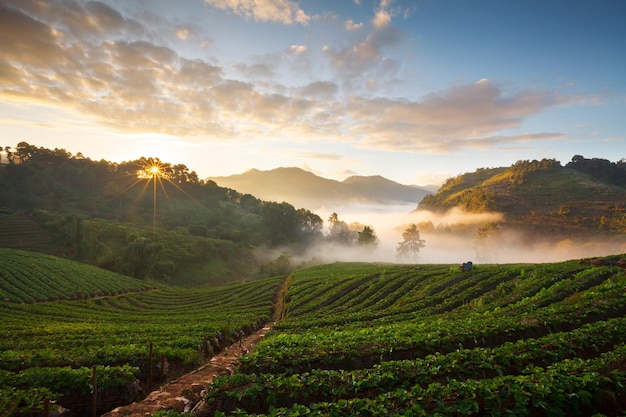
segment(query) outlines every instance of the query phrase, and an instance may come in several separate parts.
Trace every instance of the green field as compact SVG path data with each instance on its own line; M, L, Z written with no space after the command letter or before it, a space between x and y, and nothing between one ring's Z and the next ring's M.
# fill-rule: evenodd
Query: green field
M5 416L43 407L43 400L49 398L77 413L90 409L92 369L96 366L101 411L105 411L123 403L136 400L146 393L136 387L138 381L144 384L150 373L149 360L150 344L153 348L153 376L155 384L177 376L183 371L190 370L214 353L237 340L240 333L252 333L270 319L273 293L280 282L280 277L226 286L197 289L174 288L137 280L93 267L45 255L0 248L0 399L0 415Z
M616 266L595 266L588 262L574 261L549 264L479 265L466 272L454 265L406 265L355 263L335 263L294 272L288 280L278 277L221 287L185 289L152 284L52 257L13 250L2 250L0 261L2 300L0 304L0 409L3 417L41 408L45 398L55 399L62 405L75 404L72 411L85 416L90 403L92 370L95 365L102 411L142 397L130 388L147 379L150 342L154 350L153 377L165 379L197 365L237 337L239 329L249 334L270 318L277 287L287 284L286 315L254 350L242 358L234 375L218 377L207 391L202 415L435 416L624 416L626 408L626 271Z
M436 416L518 416L623 415L626 405L626 273L618 267L595 267L575 261L555 264L517 265L482 265L467 273L448 265L410 265L335 264L299 271L291 277L288 315L252 352L241 360L237 374L216 379L206 398L208 415L336 415L387 416L391 415Z

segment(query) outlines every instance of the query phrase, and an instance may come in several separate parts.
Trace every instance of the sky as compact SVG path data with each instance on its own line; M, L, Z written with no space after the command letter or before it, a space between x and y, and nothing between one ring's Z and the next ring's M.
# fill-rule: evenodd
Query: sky
M94 159L121 162L145 156L185 165L203 178L238 174L252 168L300 167L326 178L342 180L351 175L380 175L403 184L428 185L482 167L508 166L519 160L555 158L565 165L575 154L618 161L626 156L626 1L620 0L375 0L100 0L0 0L0 146L13 146L22 141L45 148L59 148Z

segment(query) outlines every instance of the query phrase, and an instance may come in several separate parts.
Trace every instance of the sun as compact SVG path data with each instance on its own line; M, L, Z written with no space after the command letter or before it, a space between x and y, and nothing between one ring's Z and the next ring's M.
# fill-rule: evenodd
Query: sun
M137 177L141 179L154 179L161 178L165 176L165 171L160 161L156 160L149 160L142 168L137 171Z
M159 166L155 165L149 167L148 172L149 172L151 176L160 176L161 172L161 168Z

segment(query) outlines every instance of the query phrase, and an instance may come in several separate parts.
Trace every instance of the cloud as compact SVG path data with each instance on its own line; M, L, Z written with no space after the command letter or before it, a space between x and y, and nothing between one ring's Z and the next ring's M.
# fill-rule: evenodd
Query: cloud
M387 4L383 1L371 21L372 27L371 32L363 37L355 43L344 47L335 47L328 45L323 46L323 52L331 68L337 76L343 79L346 86L355 87L359 85L366 85L375 80L379 82L393 76L394 72L386 73L383 69L393 68L386 64L392 60L385 56L385 50L399 45L405 35L391 24L393 13L386 8ZM357 26L350 20L344 23L345 30L355 30L361 28L361 22Z
M275 73L271 64L260 63L250 64L241 63L233 65L235 69L245 76L252 79L265 78L269 78L274 77Z
M379 30L387 28L390 25L391 21L391 16L389 12L387 10L383 9L378 9L380 10L376 11L375 15L372 21L375 28Z
M337 84L332 82L326 81L316 81L309 84L299 90L299 93L304 96L321 100L329 101L334 99L337 94L339 89Z
M347 31L355 31L361 29L363 25L363 23L355 23L351 20L348 20L344 22L344 26Z
M268 21L277 22L290 25L295 23L304 24L308 24L311 19L295 2L288 0L205 0L205 3L221 9L231 10L235 13L248 19L252 19L260 21Z
M341 155L334 153L327 153L309 152L305 152L300 154L301 157L309 158L311 159L326 160L335 161L345 159Z
M468 147L484 149L518 145L534 141L557 140L566 137L560 132L516 132L527 118L553 107L598 104L598 97L532 89L510 92L485 79L475 83L458 85L427 95L416 101L355 95L339 96L346 91L339 83L316 79L297 87L254 83L228 78L221 66L199 59L189 59L145 36L150 30L104 5L94 4L81 5L69 0L54 3L6 0L0 7L0 99L13 102L35 103L78 111L114 131L128 133L161 133L191 140L243 140L267 138L314 141L318 140L351 141L364 147L395 151L447 153ZM387 28L373 31L365 40L343 54L337 50L326 51L345 64L343 75L352 74L360 68L369 68L372 79L381 80L395 70L392 60L383 59L381 49L394 41ZM268 55L251 62L233 65L246 79L271 78L278 69L271 65ZM304 45L292 45L284 56L299 62L308 50ZM84 34L88 34L86 41L76 41ZM117 34L137 34L123 38ZM64 13L51 10L58 6Z
M288 49L288 50L291 54L298 55L305 53L309 49L304 45L290 45L290 46Z
M177 28L175 33L177 38L178 38L181 40L187 40L189 37L191 33L190 29L186 27L180 27L178 28Z
M530 134L498 135L503 130L519 128L525 118L553 107L571 105L589 101L575 95L564 95L556 91L526 90L511 94L506 94L496 85L484 79L476 83L455 86L443 91L427 95L420 101L394 100L382 98L370 99L359 97L352 97L347 104L347 115L357 122L353 129L353 134L363 137L361 144L366 147L398 151L404 151L448 153L465 147L484 148L502 146L509 143L562 139L564 134L551 132Z

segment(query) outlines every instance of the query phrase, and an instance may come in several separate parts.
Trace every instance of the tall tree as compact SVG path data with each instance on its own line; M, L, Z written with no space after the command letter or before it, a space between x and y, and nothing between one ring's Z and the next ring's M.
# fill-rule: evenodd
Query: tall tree
M370 247L374 247L378 244L378 239L375 233L374 229L368 226L364 226L363 230L358 232L358 236L357 241L358 245L363 246Z
M333 212L328 219L329 223L329 236L328 236L330 240L344 245L349 245L353 243L356 237L356 233L353 233L347 223L344 221L339 220L337 213Z
M474 242L474 247L476 252L476 256L479 261L486 262L492 262L497 260L499 249L501 245L501 231L497 223L493 222L488 222L477 230Z
M397 254L400 259L407 260L413 260L417 259L419 252L421 248L425 247L425 240L420 239L420 233L418 229L416 224L411 224L402 234L403 241L398 244L397 250Z

